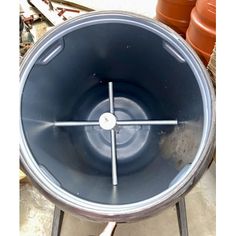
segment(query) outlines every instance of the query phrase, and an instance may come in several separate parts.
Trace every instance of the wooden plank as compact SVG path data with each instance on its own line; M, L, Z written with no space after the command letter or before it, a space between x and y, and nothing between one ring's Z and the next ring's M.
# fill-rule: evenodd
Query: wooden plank
M52 2L60 3L63 4L73 7L89 12L94 11L95 9L88 7L84 5L82 5L72 0L52 0Z
M32 16L30 15L34 15L37 13L33 10L35 9L26 1L28 0L20 0L20 13L25 17L27 17L25 18Z
M49 5L48 5L42 1L40 0L30 0L31 3L46 17L53 25L57 25L62 23L63 22L64 22L63 18L57 15L59 14L55 11L49 10Z
M82 10L78 7L76 7L69 5L63 4L58 2L52 1L53 2L53 6L55 10L59 13L61 10L58 8L65 9L65 13L64 11L63 15L66 19L70 19L75 17L79 15L81 15L87 13L87 11ZM78 11L80 12L74 12L72 11L74 10ZM71 11L69 10L73 10Z
M94 10L119 10L132 12L136 13L153 18L156 14L156 12L155 12L157 0L142 1L132 0L127 1L115 0L63 0L64 4L66 1L67 3L74 4L74 6L79 5L88 9L87 11L89 11L89 9ZM51 0L54 1L63 1L61 0Z

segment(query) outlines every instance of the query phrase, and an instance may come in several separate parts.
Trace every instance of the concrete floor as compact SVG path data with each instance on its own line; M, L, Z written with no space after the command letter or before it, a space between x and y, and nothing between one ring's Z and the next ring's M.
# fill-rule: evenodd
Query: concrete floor
M215 207L216 203L215 196L216 187L215 162L213 162L211 166L197 184L186 197L186 202L189 231L189 236L215 236L215 220L216 212ZM51 230L52 220L54 205L43 196L29 183L21 184L20 191L20 236L50 236ZM116 229L114 236L157 236L173 236L178 235L178 225L176 215L175 206L167 209L155 216L135 223L119 224ZM103 230L106 224L97 223L77 218L67 213L65 213L62 229L61 236L98 236Z

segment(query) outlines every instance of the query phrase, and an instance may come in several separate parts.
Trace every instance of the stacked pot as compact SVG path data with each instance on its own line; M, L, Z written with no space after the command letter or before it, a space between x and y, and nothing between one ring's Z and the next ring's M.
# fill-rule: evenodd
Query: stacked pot
M207 65L209 61L211 55L216 41L216 1L214 0L159 0L157 4L156 11L156 19L162 22L170 27L186 39L186 40L197 53L205 65Z

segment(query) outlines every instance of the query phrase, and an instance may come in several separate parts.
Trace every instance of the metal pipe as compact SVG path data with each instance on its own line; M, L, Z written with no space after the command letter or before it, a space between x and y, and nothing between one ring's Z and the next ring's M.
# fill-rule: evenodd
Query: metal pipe
M51 236L60 236L61 232L61 230L63 222L64 215L64 211L63 211L56 206L55 205L53 219L52 227Z
M120 126L124 125L128 126L129 125L177 125L178 123L178 121L176 120L143 120L139 121L131 120L127 120L125 121L117 121L117 125L122 125Z
M114 111L114 103L113 88L113 83L111 82L108 83L109 95L109 101L110 113L112 113L113 115Z
M113 185L117 185L118 184L117 175L117 165L116 148L116 136L115 131L113 128L110 132L111 136L111 149L112 165L112 183Z
M113 185L117 185L118 184L117 175L117 163L116 146L116 136L114 128L113 130L112 128L110 132L111 136L111 148L112 166L112 183ZM114 114L114 103L113 88L113 84L114 83L110 82L108 84L109 99L109 103L110 113Z
M185 198L183 197L179 200L180 201L176 203L176 208L178 220L179 229L180 233L180 236L186 236L190 235L188 233L187 214L186 211Z
M65 121L61 122L54 122L54 126L99 126L99 122L97 121Z

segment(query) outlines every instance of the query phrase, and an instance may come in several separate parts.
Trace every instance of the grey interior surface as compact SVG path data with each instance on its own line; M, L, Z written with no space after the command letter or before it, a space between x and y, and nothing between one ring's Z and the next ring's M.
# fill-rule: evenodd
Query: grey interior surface
M52 175L62 188L81 198L94 202L109 204L119 204L132 203L147 199L160 193L166 189L182 168L193 161L200 143L203 129L203 108L202 99L199 87L194 75L187 63L178 59L166 49L166 42L161 38L148 30L127 24L109 23L103 23L82 28L68 34L49 47L38 59L29 74L23 90L21 112L23 127L27 142L37 162ZM99 127L56 127L52 124L56 121L96 120L104 112L109 111L108 100L108 81L113 81L115 101L115 113L119 120L128 119L178 120L178 126L157 126L123 127L117 130L118 186L113 187L111 181L111 168L110 137L107 132Z

